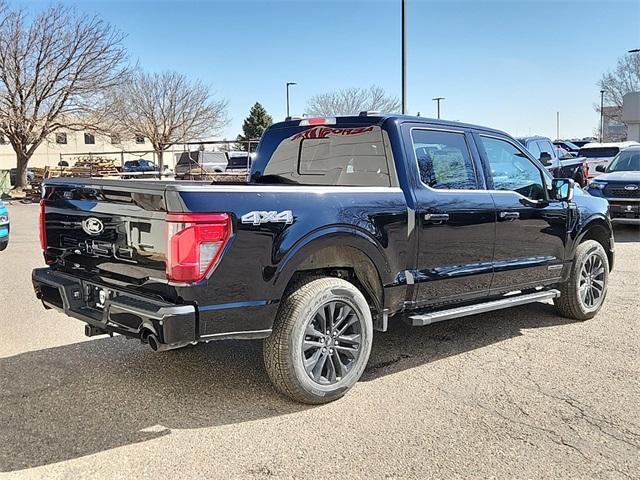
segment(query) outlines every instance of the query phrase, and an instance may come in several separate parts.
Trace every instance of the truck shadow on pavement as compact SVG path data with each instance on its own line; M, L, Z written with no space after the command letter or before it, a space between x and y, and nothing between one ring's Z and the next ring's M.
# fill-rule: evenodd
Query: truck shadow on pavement
M261 343L232 341L198 345L183 350L155 353L136 342L117 336L20 354L0 360L0 471L14 471L72 459L167 435L171 429L189 429L231 424L298 412L312 407L297 404L277 395L270 385L262 366ZM521 335L521 329L543 328L572 322L556 315L549 304L532 304L511 312L505 311L465 318L414 329L396 321L388 333L377 335L368 367L363 377L365 381L490 345Z

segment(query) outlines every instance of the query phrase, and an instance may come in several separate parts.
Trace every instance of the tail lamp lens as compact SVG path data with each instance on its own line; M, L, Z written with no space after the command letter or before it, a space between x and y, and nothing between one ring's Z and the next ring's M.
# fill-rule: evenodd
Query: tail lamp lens
M225 246L231 235L231 221L229 215L225 213L187 214L177 214L169 213L166 218L168 228L166 274L169 281L190 283L200 281L207 277L215 267Z
M46 222L45 221L45 205L44 200L40 200L39 223L39 238L42 251L45 252L47 248Z

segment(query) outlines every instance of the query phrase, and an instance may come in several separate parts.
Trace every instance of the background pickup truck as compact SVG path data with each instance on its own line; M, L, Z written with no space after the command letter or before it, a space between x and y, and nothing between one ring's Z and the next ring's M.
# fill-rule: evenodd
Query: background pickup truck
M586 187L589 176L589 165L584 157L574 157L570 155L563 157L558 156L558 148L554 146L550 139L546 137L537 136L518 138L518 141L536 158L540 161L555 178L568 178L572 179L581 187Z
M40 235L47 267L33 270L34 292L47 308L56 308L86 323L86 335L117 333L139 339L156 351L220 339L263 339L266 372L279 391L303 403L325 403L344 395L361 376L369 356L374 330L385 331L389 321L403 320L415 326L553 298L560 314L582 320L595 316L604 301L614 248L606 201L573 188L573 180L555 179L517 141L500 131L464 124L412 117L364 115L284 121L267 129L258 147L248 185L183 182L54 179L46 182L41 206Z

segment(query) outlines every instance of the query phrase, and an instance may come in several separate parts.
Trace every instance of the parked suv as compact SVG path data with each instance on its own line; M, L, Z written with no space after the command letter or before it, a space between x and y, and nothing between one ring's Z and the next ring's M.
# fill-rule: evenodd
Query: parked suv
M374 332L386 332L389 322L404 321L416 327L454 318L551 299L561 315L582 321L596 316L605 299L615 252L607 202L575 188L572 179L554 179L520 143L501 131L466 124L408 116L364 114L360 116L291 120L269 126L260 141L247 185L58 178L45 181L41 209L41 243L47 266L33 270L32 278L36 294L46 308L55 308L85 323L87 336L117 333L136 339L158 351L222 339L264 339L264 364L276 390L300 402L319 404L340 398L358 381L368 363Z
M128 173L132 172L139 173L150 172L154 172L158 171L158 167L154 162L147 160L140 159L142 160L134 160L126 161L123 166L122 171Z
M597 143L595 142L589 143L580 148L579 156L586 158L589 169L589 178L592 178L598 175L602 170L602 168L606 168L610 161L619 153L628 147L640 145L640 143L630 141L628 142L606 143ZM598 167L603 167L600 169L596 168Z
M589 184L588 192L592 195L608 199L612 222L631 224L640 224L640 146L632 146L620 152L607 167L601 166L596 167L598 172L603 172Z
M581 158L576 158L570 155L560 157L558 149L549 138L540 136L518 138L518 141L536 158L541 162L554 177L559 178L571 178L582 187L586 186L588 175L588 167L586 162Z

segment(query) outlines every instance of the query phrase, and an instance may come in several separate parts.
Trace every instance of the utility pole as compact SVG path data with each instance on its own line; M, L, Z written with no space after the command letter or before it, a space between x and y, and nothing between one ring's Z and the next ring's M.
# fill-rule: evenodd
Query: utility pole
M603 143L604 141L604 95L605 91L601 89L600 94L601 92L601 98L600 111L601 115L600 122L600 142Z
M401 0L401 60L402 64L401 69L401 80L402 84L401 89L402 113L403 115L407 113L407 89L406 66L406 0Z
M560 115L559 111L557 111L556 120L557 127L556 136L556 140L560 140L560 130L559 125L560 119Z
M444 97L436 97L431 100L438 102L437 103L437 118L439 119L441 118L440 109L440 102L446 98Z
M289 87L293 85L297 85L297 83L295 82L287 82L286 85L286 116L290 118L290 98Z

